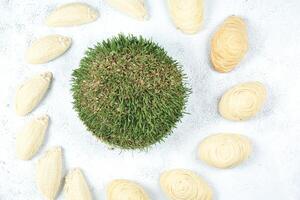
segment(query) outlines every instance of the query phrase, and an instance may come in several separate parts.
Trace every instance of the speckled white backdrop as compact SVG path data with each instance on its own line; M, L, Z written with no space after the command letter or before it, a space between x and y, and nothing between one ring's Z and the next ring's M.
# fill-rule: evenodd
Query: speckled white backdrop
M35 185L35 163L44 151L50 147L60 144L63 148L65 168L79 167L83 169L96 200L105 200L105 185L114 178L125 178L140 182L154 200L166 199L160 189L158 182L160 171L173 168L186 168L194 170L205 178L214 190L214 199L225 200L300 200L300 195L300 69L300 0L206 0L204 29L198 34L191 36L185 35L175 29L169 18L165 2L161 0L149 0L147 5L151 16L150 21L138 22L113 10L100 0L81 0L100 10L101 16L99 20L92 24L71 28L48 28L43 23L45 16L57 5L71 1L65 0L39 1L35 0L0 0L0 200L33 200L42 199ZM191 114L184 117L178 127L165 143L156 145L147 152L122 152L118 150L110 150L88 133L72 109L70 87L70 77L72 70L76 68L86 48L119 32L130 33L151 38L166 48L171 55L182 63L194 93L189 97L188 110ZM246 57L238 68L229 74L219 74L211 69L208 55L210 37L220 23L231 14L239 15L245 18L249 29L250 49ZM199 141L210 134L219 132L235 132L245 134L253 140L254 151L250 159L239 167L228 170L219 170L209 167L197 159L196 153ZM268 100L262 112L254 119L244 122L231 122L223 119L217 112L217 103L222 93L235 84L254 80L261 81L268 88ZM25 79L36 73L47 70L54 72L54 81L48 95L34 112L26 117L19 117L14 113L13 102L16 87ZM51 122L45 143L38 154L32 161L20 161L15 158L15 139L17 131L32 117L44 113L50 114ZM30 42L39 36L55 33L73 37L74 42L72 48L61 58L44 65L29 65L24 62L24 51ZM63 199L62 193L57 199Z

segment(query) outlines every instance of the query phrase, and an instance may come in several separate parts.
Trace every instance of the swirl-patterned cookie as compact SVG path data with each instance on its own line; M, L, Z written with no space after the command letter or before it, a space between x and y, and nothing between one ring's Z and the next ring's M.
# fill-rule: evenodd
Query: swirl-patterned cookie
M214 35L211 42L211 60L214 67L216 71L224 73L232 70L238 65L245 55L248 49L248 41L247 30L246 25L242 18L235 16L229 16L224 22Z
M178 0L167 0L170 13L172 19L177 28L181 30L183 32L188 34L192 34L197 33L200 29L202 25L204 16L204 4L203 0L184 0L186 1Z
M199 148L199 158L209 165L219 168L231 168L237 166L245 160L250 156L252 150L252 146L250 141L247 137L237 134L231 134L221 133L223 134L218 134L210 136L206 138L200 143Z
M266 89L261 83L257 82L248 82L240 84L233 87L226 92L222 97L219 103L219 111L221 115L225 118L229 120L238 121L243 121L255 116L261 109L266 99Z
M168 198L172 200L211 200L213 194L212 190L204 180L195 173L193 171L182 169L176 169L168 171L167 171L163 173L162 174L160 178L160 184L162 189Z
M110 200L150 200L150 198L149 197L141 186L131 181L122 179L112 181L108 186L107 191L107 199Z

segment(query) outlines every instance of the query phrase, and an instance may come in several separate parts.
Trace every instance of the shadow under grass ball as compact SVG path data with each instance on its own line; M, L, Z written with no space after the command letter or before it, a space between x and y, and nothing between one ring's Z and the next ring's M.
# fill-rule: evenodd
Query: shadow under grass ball
M74 106L80 118L89 130L102 141L114 147L118 147L122 149L144 149L155 143L160 142L169 134L183 115L188 95L190 91L186 84L186 77L178 63L167 55L166 51L155 43L141 37L119 35L95 45L94 48L89 48L85 56L80 63L80 67L73 72L72 77L72 89L74 101Z

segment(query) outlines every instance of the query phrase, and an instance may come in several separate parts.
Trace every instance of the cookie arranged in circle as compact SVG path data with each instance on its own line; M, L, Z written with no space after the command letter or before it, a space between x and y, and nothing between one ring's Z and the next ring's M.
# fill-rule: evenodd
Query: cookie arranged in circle
M209 136L202 141L199 146L199 158L209 165L219 168L229 168L237 166L245 160L250 156L252 150L252 146L250 140L246 137L242 135L236 134L222 133L210 136Z
M178 29L187 34L194 34L198 32L201 28L203 23L204 15L204 2L205 1L201 0L167 0L170 14L173 22Z
M259 82L248 82L240 84L233 87L226 92L222 97L219 103L219 111L222 116L226 119L236 121L242 121L247 120L255 116L261 109L266 99L266 90L263 84Z
M53 77L53 76L52 72L47 71L49 72L45 72L35 75L27 80L19 86L16 92L15 101L15 109L16 113L20 116L24 116L33 111L38 105L44 97L46 94L51 84Z
M190 170L182 169L173 169L175 170L171 170L163 172L160 177L160 184L162 189L166 195L170 200L212 200L213 193L212 190L208 184L199 176L194 172Z
M107 191L107 199L110 200L150 200L149 196L147 194L141 186L134 182L127 180L121 179L120 179L112 181L108 186Z
M107 3L113 8L129 16L138 20L146 20L148 17L148 13L147 9L145 5L145 1L143 0L125 0L127 1L121 0L106 0Z
M99 17L99 12L87 4L81 3L68 3L58 7L49 14L46 19L46 24L50 27L65 27L76 26L93 22L94 21Z
M216 71L224 73L225 72L229 72L235 68L238 65L245 55L248 49L248 41L247 30L246 25L242 18L235 16L229 16L224 22L214 35L211 41L211 60L214 67Z
M33 42L32 43L28 49L27 49L25 57L27 62L31 64L42 64L47 63L61 56L71 47L72 43L72 39L69 37L64 36L55 34L56 35L49 35L39 38Z

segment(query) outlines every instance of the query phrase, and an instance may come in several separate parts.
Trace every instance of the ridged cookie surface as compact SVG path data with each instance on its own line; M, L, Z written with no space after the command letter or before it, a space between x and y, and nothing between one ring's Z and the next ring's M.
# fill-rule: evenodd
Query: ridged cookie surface
M86 4L82 3L70 3L61 6L52 11L46 19L46 24L51 27L56 27L73 26L85 24L90 23L96 20L99 16L99 15L98 11L94 9L90 6Z
M54 147L47 151L39 160L37 165L36 174L36 180L37 186L39 190L46 200L54 200L59 190L61 184L62 176L62 152L61 147Z
M194 172L190 170L182 169L176 169L172 170L166 171L161 174L160 180L160 184L162 189L166 195L170 200L212 200L213 193L212 190L208 184L199 176Z
M172 19L176 27L185 33L192 34L197 33L200 29L202 25L204 16L204 1L202 0L167 0L170 13Z
M38 39L32 43L30 47L27 49L26 54L25 56L28 63L33 64L40 64L47 63L57 58L66 52L70 47L72 43L72 42L71 38L60 35L49 35Z
M226 92L222 97L219 103L219 111L222 116L228 120L239 121L247 120L255 116L261 109L266 99L266 90L263 84L259 82L247 82L245 83L239 84L233 87Z
M77 168L75 169L70 170L66 177L65 181L64 192L64 196L66 200L92 200L92 196L89 188L85 178L81 170Z
M208 164L215 167L220 168L229 168L237 166L249 157L251 153L252 149L251 143L249 139L243 135L237 134L222 133L220 134L213 135L206 138L200 143L199 148L199 158Z
M38 74L27 80L17 89L15 100L15 110L18 115L23 116L24 116L32 111L38 105L45 95L51 83L52 79L53 76L51 72L43 72L45 73Z
M143 20L147 19L148 15L144 0L125 0L127 1L121 0L106 0L107 3L112 7L129 16L139 20Z
M238 65L245 55L248 49L248 38L246 25L242 18L235 16L229 16L224 22L216 32L213 37L211 43L211 60L214 67L216 71L224 73L232 70Z
M36 154L43 142L48 125L49 119L48 115L44 115L34 119L27 124L17 136L16 139L16 149L17 157L20 159L24 160L28 160L30 159Z
M150 200L149 196L146 193L142 187L136 183L131 181L122 179L112 181L108 186L107 191L107 199L110 200Z

